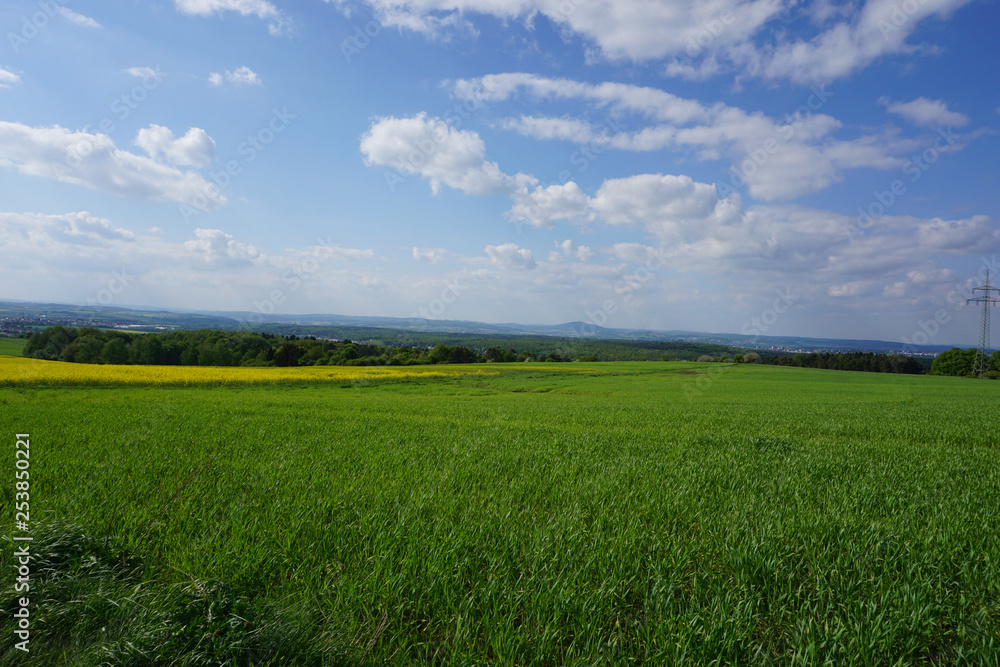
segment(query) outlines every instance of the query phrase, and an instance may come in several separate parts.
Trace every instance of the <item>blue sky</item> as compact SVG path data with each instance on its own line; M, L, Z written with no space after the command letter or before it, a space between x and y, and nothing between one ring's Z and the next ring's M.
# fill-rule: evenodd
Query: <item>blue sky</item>
M607 326L878 339L931 344L974 344L979 313L963 304L989 266L1000 283L1000 162L996 159L1000 118L998 4L960 0L779 1L497 0L160 0L156 1L10 0L0 10L0 276L3 298L69 303L291 313L329 313L533 323L585 321Z

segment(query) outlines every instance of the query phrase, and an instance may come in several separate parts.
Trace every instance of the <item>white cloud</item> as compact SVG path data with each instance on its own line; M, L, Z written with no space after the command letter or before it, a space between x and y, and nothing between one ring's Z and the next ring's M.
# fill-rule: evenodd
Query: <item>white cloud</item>
M593 258L595 254L589 246L581 245L576 245L571 239L567 239L562 242L556 242L556 247L562 251L562 256L575 258L583 263Z
M532 252L528 249L524 249L513 243L507 243L499 246L487 245L484 250L493 264L505 268L525 269L530 270L536 268L536 263L532 256Z
M889 298L897 299L907 296L909 285L903 281L898 281L888 285L883 288L882 295Z
M946 220L935 218L919 223L917 230L919 241L924 247L935 248L943 255L957 254L961 255L977 252L986 252L997 247L1000 242L1000 230L990 218L984 215L978 215L962 220Z
M908 280L915 284L940 283L956 279L955 273L951 269L945 268L928 268L910 271L907 275Z
M513 193L514 204L506 214L509 219L528 222L531 226L542 227L550 227L555 221L562 220L576 221L588 219L593 216L590 210L590 200L574 181L561 185L553 185L546 187L537 187L530 192L525 188Z
M861 10L853 13L853 20L839 22L809 40L800 39L793 42L779 41L771 52L753 53L745 58L748 64L755 66L763 77L788 79L799 84L826 82L846 76L884 55L913 52L916 48L905 41L923 19L933 16L944 17L971 0L925 0L904 5L896 0L867 0Z
M19 213L0 212L0 225L10 239L15 235L27 243L42 247L63 243L78 246L104 245L113 242L122 242L131 243L136 241L136 235L128 230L114 227L109 220L94 216L85 211L58 215L50 215L34 213Z
M913 269L938 257L958 257L993 252L1000 247L1000 230L990 218L981 215L959 220L922 219L905 216L883 216L860 237L856 232L857 221L850 216L801 206L753 206L745 210L737 193L722 197L712 184L699 183L684 175L641 174L629 177L604 181L592 198L581 192L588 214L575 219L616 227L635 227L646 233L656 245L629 242L615 243L606 252L622 261L642 263L654 257L659 264L666 262L678 270L716 270L779 272L788 275L809 275L839 289L845 284ZM568 241L557 245L564 253L550 252L549 261L558 263L575 252L576 247ZM938 267L930 266L918 274L924 279L948 277Z
M306 257L311 256L318 259L328 260L343 261L378 260L385 261L385 258L378 255L371 249L363 249L345 248L328 244L308 247L300 253Z
M522 116L517 119L506 119L502 125L505 129L514 131L524 136L548 140L565 140L581 144L588 143L596 137L590 124L578 119L553 118Z
M216 72L209 74L209 82L215 86L221 86L225 81L234 85L262 85L262 82L258 74L246 66L242 66L234 70L227 70L224 75Z
M366 164L391 167L402 173L419 175L429 180L433 194L437 194L443 185L475 195L510 192L529 183L533 180L521 174L511 176L503 173L495 162L487 161L485 157L485 145L477 133L453 128L441 119L427 117L424 112L409 118L386 117L377 119L361 139L360 148Z
M837 297L856 297L864 295L872 294L879 285L874 281L854 281L845 284L830 286L827 291L830 296Z
M247 240L218 229L199 229L174 242L134 232L85 212L51 215L35 213L0 213L0 253L19 258L15 266L0 265L0 280L16 289L11 298L50 299L46 294L58 293L63 301L82 303L105 289L113 270L127 275L127 290L115 295L115 303L157 303L174 307L252 310L280 285L285 297L278 312L341 312L406 316L440 297L443 284L458 286L440 318L496 321L518 312L517 321L582 321L609 299L616 301L616 313L606 312L607 326L668 329L703 321L705 305L721 319L693 326L732 332L773 302L776 288L793 297L794 306L770 332L785 333L795 322L796 312L814 324L825 317L833 327L839 319L900 322L901 330L867 329L898 340L939 308L955 308L947 295L979 265L953 271L935 263L942 240L949 244L943 255L973 258L1000 251L1000 240L986 219L940 221L899 216L882 218L864 234L847 241L844 232L851 217L799 206L757 206L747 210L735 226L712 225L711 217L685 240L661 238L650 225L648 243L618 242L596 254L569 238L554 243L547 262L536 262L530 250L513 243L485 246L483 256L465 258L466 268L449 272L425 264L411 274L386 272L392 265L366 266L365 262L381 259L371 250L316 246L266 254ZM448 252L442 248L417 248L418 254L431 258ZM828 333L848 338L855 329L833 329ZM302 280L294 286L280 278L294 275ZM660 187L672 193L677 185L665 181ZM676 271L695 272L679 278Z
M11 85L20 83L22 79L18 75L0 68L0 89L8 88Z
M672 235L685 236L685 228L693 224L700 225L711 218L720 221L742 214L739 196L734 194L727 199L718 199L716 189L713 185L695 182L689 176L680 175L642 174L625 178L608 180L604 182L591 202L591 206L603 220L612 225L644 224L651 230Z
M452 84L453 92L460 98L482 103L506 100L523 91L540 99L586 100L601 108L616 112L631 112L657 120L678 123L686 123L707 118L707 109L697 101L685 99L655 88L610 82L593 84L564 79L543 77L528 73L515 72L486 75L475 79L459 79Z
M267 21L270 34L279 35L286 31L289 25L288 19L272 4L266 0L175 0L175 7L182 13L201 16L207 16L213 14L220 14L227 11L233 11L243 16L254 16Z
M614 83L593 84L520 73L503 73L450 83L456 97L479 104L515 99L532 105L553 99L585 101L590 108L580 112L584 115L598 110L610 115L605 123L595 126L581 118L557 118L523 115L503 121L500 126L536 139L559 139L606 149L647 152L665 149L703 161L728 160L731 164L729 185L735 189L746 188L752 196L767 200L789 199L821 190L843 179L843 170L863 167L887 170L903 167L906 155L921 147L918 140L901 138L894 128L845 140L834 137L844 124L819 110L834 93L817 87L805 93L801 112L780 119L722 104L706 105L653 88Z
M960 127L970 124L970 118L966 115L948 110L946 102L939 100L932 100L924 97L920 97L909 102L892 102L886 98L879 99L886 106L887 111L901 116L913 124L928 127L945 127L949 126Z
M233 236L220 230L199 228L194 230L195 240L184 241L184 247L190 252L201 256L206 261L212 263L226 263L235 262L244 263L258 258L260 253L255 246L241 243L235 240Z
M154 160L162 157L176 165L202 167L216 159L216 143L202 128L190 128L182 138L176 138L171 130L163 126L152 124L147 128L139 129L134 144L144 150Z
M419 261L434 264L438 264L444 262L448 253L446 249L438 248L412 247L412 254L413 258Z
M453 25L465 15L475 13L488 14L505 20L528 19L536 14L545 16L566 32L573 32L596 44L606 58L614 59L651 60L694 48L700 50L699 41L709 37L713 50L748 39L769 19L783 10L783 3L766 0L754 0L736 5L720 0L680 0L666 1L644 0L596 0L566 2L562 0L513 0L505 2L494 0L367 0L383 24L435 35Z
M117 148L110 136L70 130L59 126L32 127L18 123L0 121L0 166L17 169L20 173L83 186L135 199L150 199L189 203L197 202L200 209L215 208L227 203L226 198L194 171L185 172L147 157L140 156Z
M930 17L944 18L971 0L926 0L904 4L894 0L867 0L856 7L848 3L835 5L825 0L804 5L786 0L750 0L738 3L719 0L513 0L365 0L381 24L439 37L457 28L474 35L475 31L467 17L477 13L492 16L507 22L524 21L529 25L536 15L546 16L566 35L581 36L588 59L643 62L672 59L665 67L666 74L701 79L734 69L751 76L773 79L787 79L797 83L822 83L850 75L881 56L912 53L919 48L906 42L921 22ZM789 40L787 24L805 16L797 37Z
M126 73L137 78L148 79L152 78L158 81L164 77L165 75L156 68L147 67L143 66L144 67L132 67L125 70Z
M96 20L73 11L64 6L59 8L59 12L62 16L78 26L94 29L101 28L100 24Z

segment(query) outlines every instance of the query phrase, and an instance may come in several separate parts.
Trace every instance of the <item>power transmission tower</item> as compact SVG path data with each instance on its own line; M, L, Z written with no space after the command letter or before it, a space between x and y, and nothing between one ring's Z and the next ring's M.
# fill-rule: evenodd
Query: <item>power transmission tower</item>
M987 269L985 286L974 288L973 292L983 292L982 296L967 299L967 303L982 304L979 337L979 342L974 369L974 373L981 378L985 378L989 364L990 350L990 307L1000 303L1000 298L991 295L995 292L1000 293L1000 288L991 287Z

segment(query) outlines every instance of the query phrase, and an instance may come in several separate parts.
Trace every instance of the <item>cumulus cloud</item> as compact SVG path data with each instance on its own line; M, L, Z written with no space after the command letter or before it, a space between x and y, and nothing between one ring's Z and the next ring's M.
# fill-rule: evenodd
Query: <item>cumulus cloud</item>
M885 55L913 52L916 48L906 42L921 21L931 17L946 17L957 8L966 4L971 0L930 0L903 5L895 0L868 0L851 18L836 22L821 33L811 38L788 41L779 38L772 51L763 53L754 51L745 58L765 77L787 79L800 84L831 81L848 75Z
M76 246L87 246L104 245L114 242L134 243L137 236L131 231L114 226L109 220L94 216L87 211L64 214L50 215L35 213L22 213L0 212L0 227L5 231L8 238L16 236L26 242L39 248L70 244Z
M474 195L510 192L534 180L521 174L512 177L502 172L496 163L485 159L485 142L473 131L457 130L441 119L428 117L424 112L416 116L408 118L385 117L377 119L361 139L360 148L366 164L390 167L402 173L418 175L429 180L433 194L437 194L443 185Z
M592 218L593 214L590 208L590 199L575 182L570 181L564 184L544 187L537 187L533 190L524 187L513 194L514 204L505 216L516 222L523 221L535 227L549 227L558 220L579 221Z
M178 11L185 14L204 16L232 11L244 16L255 16L268 22L268 28L271 35L280 35L288 29L289 21L272 3L265 0L175 0L175 5Z
M224 74L220 73L214 72L209 75L209 82L215 86L221 86L227 82L234 85L263 85L259 75L248 67L243 66L233 70L227 70Z
M827 291L830 296L837 297L856 297L873 293L877 289L878 285L875 281L854 281L852 282L830 286Z
M444 262L448 253L446 249L440 248L412 247L412 254L413 258L419 261L434 264L439 264Z
M235 240L233 236L220 230L199 228L194 231L196 239L184 241L184 247L190 252L201 256L209 263L246 262L257 258L261 255L255 246L244 244Z
M505 20L526 19L540 13L564 30L581 35L588 41L593 41L608 59L650 60L687 50L707 35L717 48L742 41L753 35L762 24L782 10L783 6L770 0L753 0L735 5L718 0L701 1L681 0L654 2L647 0L595 0L567 3L560 0L516 0L500 3L488 0L367 0L383 25L412 30L435 36L456 25L465 25L461 17L475 13L488 14ZM719 27L714 35L705 28L710 25L714 30L716 23ZM719 20L724 15L725 25Z
M585 262L593 258L595 254L589 246L575 244L572 240L568 239L561 242L556 242L556 246L561 251L560 262L562 257L573 258L581 262ZM553 257L550 254L550 259Z
M930 127L961 127L970 124L969 117L961 113L950 111L944 101L920 97L909 102L892 102L887 98L881 98L879 102L886 106L888 112L899 115L915 125Z
M603 183L591 203L592 207L601 218L611 225L630 225L640 223L660 232L683 236L685 229L712 219L724 221L742 213L739 196L735 194L724 200L718 199L716 188L712 185L696 182L688 176L680 175L642 174L625 178L608 180Z
M517 244L511 243L507 243L498 246L488 245L484 249L491 262L495 265L504 268L510 268L530 270L536 268L536 263L530 250L521 248Z
M386 258L379 256L373 249L362 249L348 248L327 244L311 246L303 250L301 253L307 256L312 256L318 259L341 261L382 260L383 262Z
M144 67L134 67L128 68L124 71L132 76L137 78L148 79L152 78L153 79L159 80L165 75L156 68L142 66Z
M216 159L216 143L202 128L190 128L182 138L176 138L171 130L163 126L153 124L138 131L134 144L142 149L154 160L162 157L176 165L202 167Z
M471 35L477 34L468 17L478 14L493 16L506 22L529 21L540 14L554 23L566 34L582 37L590 56L597 54L607 60L643 62L666 60L665 74L700 79L730 71L761 78L790 80L796 83L821 83L847 76L883 56L914 52L918 48L907 41L920 24L931 17L944 18L971 0L926 0L903 5L896 0L868 0L856 7L823 1L805 4L771 0L753 0L737 3L720 0L590 0L586 2L547 0L365 0L380 24L419 32L435 39L458 28ZM798 22L794 37L789 38L788 24Z
M841 286L872 276L911 269L939 257L956 257L993 252L1000 247L1000 230L988 216L948 220L938 218L924 219L907 216L883 216L862 235L856 234L856 219L835 212L794 205L744 207L737 192L724 196L713 184L699 183L685 175L639 174L631 177L605 180L591 197L580 191L588 214L576 216L589 224L636 228L653 240L653 245L631 242L615 243L604 251L622 261L644 263L654 259L659 264L667 263L679 270L717 270L720 262L730 270L777 271L790 275L807 274L822 276L828 285L837 285L838 295L848 293ZM559 262L578 251L571 241L566 241L548 256L550 262ZM926 279L947 277L932 265L918 274ZM915 273L908 278L913 281L920 279ZM579 251L591 256L590 248Z
M986 252L997 247L1000 242L1000 230L990 218L984 215L978 215L962 220L947 220L936 218L918 224L918 236L922 245L939 249L940 254L966 254L976 252Z
M18 257L16 263L0 263L0 282L12 286L11 298L51 300L56 293L62 303L94 303L100 293L112 300L96 300L101 304L155 303L164 307L254 311L279 285L285 298L276 308L279 312L315 312L316 307L331 312L337 304L349 312L358 312L376 298L394 298L414 282L412 275L397 279L383 274L381 268L368 269L361 262L382 259L373 250L332 246L330 239L318 240L316 246L290 248L268 254L236 235L217 229L192 230L179 240L166 240L158 230L133 233L119 224L84 212L56 214L0 212L0 254ZM106 288L114 275L123 277L111 295Z
M79 185L135 199L165 200L189 204L195 202L203 209L212 209L227 203L226 198L194 171L184 171L151 158L138 155L117 148L110 136L66 129L60 126L35 127L0 120L0 165L16 169L21 173Z
M21 76L0 68L0 89L8 88L10 86L21 82Z
M81 27L94 29L102 27L96 20L73 11L65 6L59 7L59 12L64 18Z
M721 104L706 105L650 87L616 83L594 84L522 73L504 73L450 82L455 97L479 104L517 99L536 103L554 100L583 101L591 112L600 111L609 119L595 127L583 118L559 118L525 115L503 121L501 127L535 139L568 141L599 148L643 152L667 149L702 160L728 160L732 165L732 187L746 187L751 195L768 200L792 198L824 189L840 180L845 169L866 167L886 170L903 166L903 155L916 147L912 141L900 138L893 129L851 139L837 139L832 135L843 127L840 121L819 111L833 93L819 88L809 91L797 113L779 119Z
M951 269L938 267L919 269L908 272L907 277L909 281L915 284L938 283L949 281L955 279L955 273Z

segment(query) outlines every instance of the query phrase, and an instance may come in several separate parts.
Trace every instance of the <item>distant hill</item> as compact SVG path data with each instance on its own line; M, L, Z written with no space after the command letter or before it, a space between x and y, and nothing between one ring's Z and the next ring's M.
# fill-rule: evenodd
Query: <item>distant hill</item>
M151 331L187 329L249 330L272 333L320 336L324 337L379 340L387 344L406 344L423 343L468 344L471 337L481 337L484 342L544 337L658 343L681 342L763 350L807 352L826 351L858 351L931 355L950 349L952 345L905 346L899 342L776 336L752 336L679 330L664 331L602 327L583 322L572 322L554 325L538 325L511 323L492 324L472 321L318 314L292 315L278 314L266 315L245 311L186 311L139 307L87 306L6 301L0 301L0 329L9 333L28 332L56 324Z

